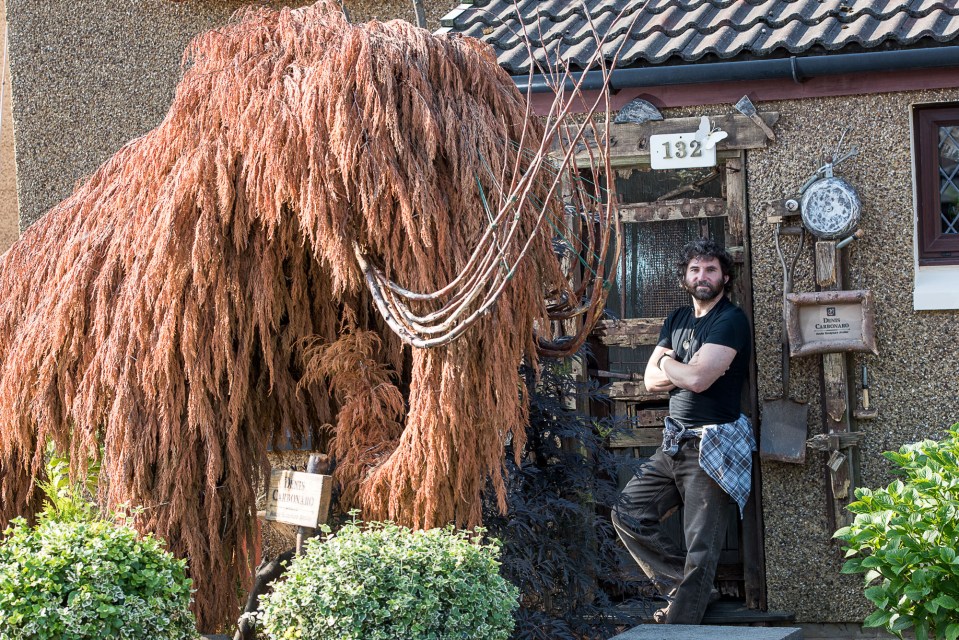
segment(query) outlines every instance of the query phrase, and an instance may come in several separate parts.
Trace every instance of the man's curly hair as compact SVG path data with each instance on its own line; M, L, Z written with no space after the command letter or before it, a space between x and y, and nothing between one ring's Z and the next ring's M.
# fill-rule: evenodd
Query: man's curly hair
M675 267L675 273L680 282L684 281L687 268L690 262L694 259L706 257L718 259L723 275L728 277L725 287L725 292L730 290L735 277L733 269L733 260L729 253L715 241L709 238L699 238L688 243L681 249Z

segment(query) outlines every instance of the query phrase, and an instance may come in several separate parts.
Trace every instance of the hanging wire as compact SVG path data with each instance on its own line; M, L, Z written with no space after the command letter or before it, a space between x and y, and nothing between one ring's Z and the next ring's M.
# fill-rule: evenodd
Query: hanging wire
M564 290L546 292L547 310L552 321L582 317L574 334L551 341L539 336L538 351L545 356L568 356L577 351L602 314L611 283L605 269L618 261L621 237L609 151L610 102L609 84L612 67L603 56L605 38L594 30L596 48L585 69L599 69L604 79L603 88L589 99L581 87L585 73L576 78L570 68L560 57L548 63L550 83L555 97L545 118L545 130L542 139L530 145L529 123L532 116L529 100L520 138L503 142L512 149L513 167L503 166L498 176L484 156L480 155L491 190L488 194L480 175L475 176L480 202L488 223L465 265L445 287L432 292L411 292L387 277L354 242L354 253L372 299L388 326L407 343L418 348L435 348L457 339L494 306L524 260L535 238L547 227L575 254L585 276L575 290L569 282ZM582 125L571 124L574 104L590 104ZM584 158L587 172L603 177L605 185L598 185L584 176L579 163ZM410 304L436 307L423 313L414 311ZM532 55L532 45L523 24L523 37ZM602 127L594 119L597 109L603 113ZM568 191L566 204L559 202L564 188Z

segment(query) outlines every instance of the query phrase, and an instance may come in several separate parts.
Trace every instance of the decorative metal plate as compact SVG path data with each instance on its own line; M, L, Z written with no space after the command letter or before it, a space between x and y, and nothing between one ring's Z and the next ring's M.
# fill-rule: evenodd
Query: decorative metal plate
M861 213L861 201L855 189L842 178L830 177L815 181L803 194L801 204L801 215L804 226L814 235L823 239L838 239L849 235L858 227Z

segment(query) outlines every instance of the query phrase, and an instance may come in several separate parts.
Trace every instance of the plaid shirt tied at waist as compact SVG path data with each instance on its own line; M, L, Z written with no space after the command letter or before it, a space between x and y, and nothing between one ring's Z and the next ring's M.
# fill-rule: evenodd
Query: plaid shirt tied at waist
M678 453L681 441L695 437L701 437L699 456L699 463L703 470L728 494L734 499L739 507L741 518L751 487L752 453L757 449L751 425L747 417L742 414L736 421L722 424L708 425L694 429L689 429L668 416L665 420L662 448L665 454L672 457Z

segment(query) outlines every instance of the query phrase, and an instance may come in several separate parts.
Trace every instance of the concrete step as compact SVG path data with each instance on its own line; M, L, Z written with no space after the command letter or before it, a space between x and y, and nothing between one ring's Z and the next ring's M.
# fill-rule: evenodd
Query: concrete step
M794 622L795 617L792 613L772 610L764 611L746 608L744 601L724 598L710 604L705 613L702 624L707 625L787 625ZM636 599L623 603L617 607L622 614L631 619L637 624L652 622L653 612L664 604L663 600L649 599Z
M680 625L645 624L636 627L622 634L616 636L609 640L802 640L802 629L793 627L758 627L744 626Z

